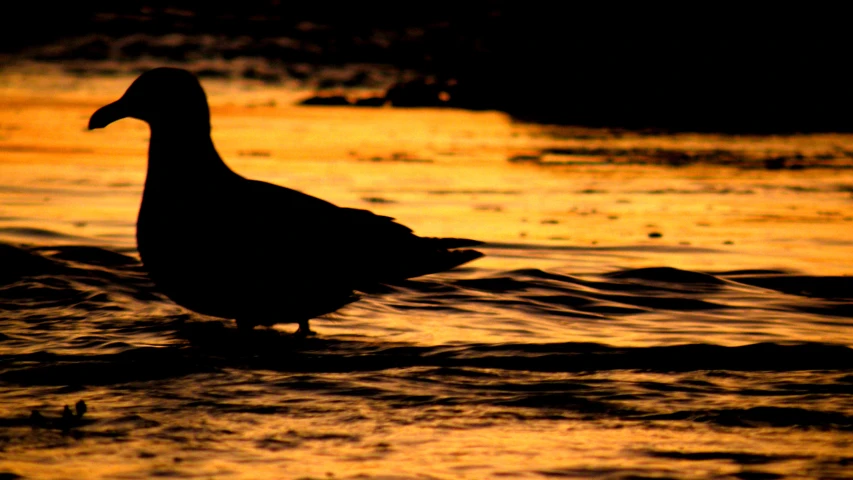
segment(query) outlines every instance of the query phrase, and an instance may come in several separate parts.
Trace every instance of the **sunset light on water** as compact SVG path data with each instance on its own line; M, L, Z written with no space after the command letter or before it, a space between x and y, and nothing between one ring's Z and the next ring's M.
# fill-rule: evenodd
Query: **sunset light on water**
M150 277L137 252L136 224L146 178L150 131L145 122L128 117L96 131L86 128L94 111L120 97L140 73L110 60L76 69L26 61L0 69L0 478L588 478L849 478L853 459L853 309L853 134L833 131L758 133L594 126L527 121L498 109L367 107L298 104L316 91L294 81L271 82L227 73L198 75L209 100L214 145L227 165L242 176L297 190L335 204L391 217L423 237L475 238L484 257L450 270L363 289L358 300L309 323L316 336L294 335L294 323L238 329L233 319L203 315L174 303ZM300 253L272 247L261 256L301 260ZM377 95L381 87L342 89L354 99ZM257 206L272 223L289 215L272 205ZM171 66L204 73L199 64L171 62ZM357 232L345 231L336 240L343 248ZM375 65L363 68L379 78L386 73ZM138 70L158 65L143 57ZM226 263L212 254L211 266Z

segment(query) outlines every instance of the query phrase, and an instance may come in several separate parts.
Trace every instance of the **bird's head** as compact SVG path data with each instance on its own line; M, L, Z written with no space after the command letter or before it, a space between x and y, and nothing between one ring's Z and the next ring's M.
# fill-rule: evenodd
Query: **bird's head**
M102 128L118 120L129 117L145 121L154 129L159 127L176 128L183 130L190 128L205 128L209 133L210 127L209 110L205 93L196 77L191 73L182 69L162 67L150 70L139 76L130 86L120 99L97 110L90 118L88 129Z

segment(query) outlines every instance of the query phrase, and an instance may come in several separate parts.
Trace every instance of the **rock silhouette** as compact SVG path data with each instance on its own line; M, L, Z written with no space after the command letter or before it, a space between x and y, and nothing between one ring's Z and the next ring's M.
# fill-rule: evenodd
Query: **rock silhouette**
M137 224L137 243L142 263L159 289L178 304L204 314L236 320L241 328L280 323L298 323L301 335L310 333L308 319L334 311L358 298L354 291L370 290L381 284L446 270L483 256L479 251L457 248L475 246L482 242L467 239L418 237L407 227L366 210L343 208L292 189L245 178L231 170L218 155L211 138L210 114L204 90L194 75L182 69L156 68L140 75L120 99L97 110L90 119L89 129L102 128L119 119L130 117L148 122L151 131L147 176Z

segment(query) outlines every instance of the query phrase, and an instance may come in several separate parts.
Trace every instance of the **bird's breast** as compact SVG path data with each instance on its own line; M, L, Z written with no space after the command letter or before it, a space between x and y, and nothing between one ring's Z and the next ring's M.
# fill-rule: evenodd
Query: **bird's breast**
M158 266L165 263L176 266L187 264L187 268L195 267L207 257L221 240L219 232L228 229L230 212L220 206L221 202L213 195L203 190L189 188L177 191L166 189L152 189L146 186L137 221L137 243L141 258L146 265Z

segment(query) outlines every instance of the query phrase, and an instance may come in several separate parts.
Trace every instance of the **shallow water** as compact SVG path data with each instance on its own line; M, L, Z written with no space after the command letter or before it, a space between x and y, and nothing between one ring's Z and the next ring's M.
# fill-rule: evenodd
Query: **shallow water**
M390 286L311 324L318 337L294 339L291 325L239 333L231 321L203 317L168 302L147 280L134 253L134 224L144 178L147 126L129 119L100 132L83 131L91 111L121 94L131 79L5 73L0 76L0 442L0 472L10 478L148 478L152 476L222 478L542 478L848 478L853 464L853 337L849 257L853 250L853 135L767 137L638 133L516 124L495 112L290 107L301 92L249 83L205 81L213 108L214 139L227 163L243 175L289 186L337 203L393 216L422 235L479 238L487 257L456 270ZM62 407L82 399L89 409L82 418L61 419Z

